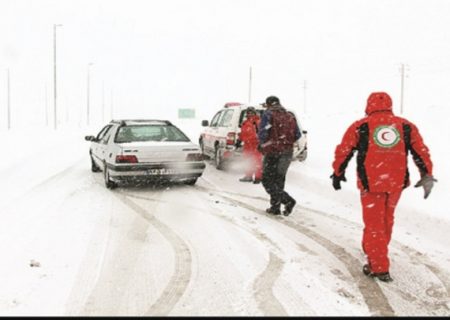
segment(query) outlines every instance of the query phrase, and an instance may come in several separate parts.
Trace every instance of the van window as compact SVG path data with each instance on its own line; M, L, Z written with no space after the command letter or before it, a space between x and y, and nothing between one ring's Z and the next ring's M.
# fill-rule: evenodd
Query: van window
M247 119L246 114L246 109L242 110L240 115L239 122L239 127L241 127L243 122ZM264 112L264 110L258 109L256 109L258 116L261 118Z
M230 126L233 117L234 111L235 110L230 109L223 111L223 115L220 121L219 127L225 127Z
M211 127L215 127L218 126L219 119L222 113L220 110L213 118L211 121L210 125Z

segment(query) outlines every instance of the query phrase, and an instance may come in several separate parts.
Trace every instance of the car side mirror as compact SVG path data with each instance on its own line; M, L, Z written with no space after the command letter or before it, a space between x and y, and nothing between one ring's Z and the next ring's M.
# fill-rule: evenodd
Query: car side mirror
M201 123L202 126L205 127L209 125L209 124L208 120L203 120Z
M302 130L302 132L303 134L307 134L307 130Z
M88 141L94 141L95 140L95 136L89 135L90 136L85 136L85 140Z

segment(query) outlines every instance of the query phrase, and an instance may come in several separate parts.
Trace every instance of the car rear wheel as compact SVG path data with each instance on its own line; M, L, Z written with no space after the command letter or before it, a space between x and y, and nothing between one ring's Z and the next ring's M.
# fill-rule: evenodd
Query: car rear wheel
M97 165L93 159L92 155L90 156L91 160L91 171L94 172L100 172L101 170Z
M186 180L184 183L187 185L195 185L196 181L197 183L197 178L193 178L195 179Z
M106 188L111 189L113 189L117 187L117 183L111 180L110 177L109 170L106 166L106 164L105 163L104 172L104 179Z

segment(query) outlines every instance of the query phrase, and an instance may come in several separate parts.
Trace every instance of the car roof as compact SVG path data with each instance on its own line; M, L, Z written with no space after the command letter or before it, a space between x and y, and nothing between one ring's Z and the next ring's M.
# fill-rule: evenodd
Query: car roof
M109 123L118 124L121 126L142 125L172 125L171 121L166 120L148 119L123 119L121 120L111 120L111 122Z

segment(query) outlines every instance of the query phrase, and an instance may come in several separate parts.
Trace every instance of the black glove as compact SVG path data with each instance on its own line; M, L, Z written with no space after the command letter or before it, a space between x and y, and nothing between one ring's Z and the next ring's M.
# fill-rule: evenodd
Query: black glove
M242 145L242 141L238 139L235 144L236 149L237 148L240 148Z
M427 198L431 192L432 189L434 185L434 182L438 182L437 181L433 176L429 175L424 175L415 185L414 187L418 187L422 186L424 189L424 199L428 199Z
M342 175L338 176L333 173L330 177L331 179L332 177L332 184L334 189L337 190L341 189L341 181L347 182L344 172Z

